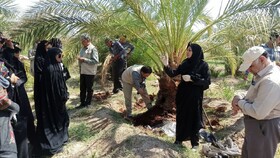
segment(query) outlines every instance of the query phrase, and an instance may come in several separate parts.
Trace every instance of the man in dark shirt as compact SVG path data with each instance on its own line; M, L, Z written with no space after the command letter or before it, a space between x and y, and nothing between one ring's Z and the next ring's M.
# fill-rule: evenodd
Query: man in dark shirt
M107 38L105 40L105 44L108 46L109 50L112 55L112 75L114 84L113 93L118 93L120 89L121 91L122 89L122 85L120 79L122 73L125 67L125 62L126 52L125 50L119 41L114 41L114 43L111 39Z
M125 50L126 51L125 62L125 70L127 67L127 61L129 57L130 57L134 50L134 46L129 42L126 40L126 35L121 35L119 39L119 41Z

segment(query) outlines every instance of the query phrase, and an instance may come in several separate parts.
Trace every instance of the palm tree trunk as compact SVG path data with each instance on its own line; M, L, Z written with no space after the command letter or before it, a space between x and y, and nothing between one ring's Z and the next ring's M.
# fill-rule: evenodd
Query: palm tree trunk
M141 125L145 126L147 125L151 126L155 126L162 123L165 120L175 120L176 110L175 100L176 92L177 87L175 81L170 78L166 75L163 75L159 80L159 89L156 102L152 109L149 110L144 113L138 115L133 118L133 124L136 126Z

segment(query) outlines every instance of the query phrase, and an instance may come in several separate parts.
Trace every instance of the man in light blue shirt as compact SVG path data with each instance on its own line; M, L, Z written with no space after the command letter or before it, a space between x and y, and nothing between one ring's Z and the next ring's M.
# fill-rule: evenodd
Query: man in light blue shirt
M280 56L280 50L278 50L278 48L280 45L280 37L278 33L274 32L272 33L271 34L268 42L261 45L266 51L268 54L271 61L274 62L274 60L279 67L280 63L279 65Z

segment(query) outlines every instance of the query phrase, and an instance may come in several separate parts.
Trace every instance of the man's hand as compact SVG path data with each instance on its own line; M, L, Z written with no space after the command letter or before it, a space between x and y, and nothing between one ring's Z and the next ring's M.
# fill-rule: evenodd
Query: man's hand
M112 62L113 62L119 59L121 55L120 53L118 54L113 56L112 58Z
M79 62L84 62L85 60L85 58L83 57L78 57Z
M232 115L235 116L238 112L240 109L238 105L238 102L241 98L239 96L235 96L232 101Z
M131 54L131 52L127 53L126 59L127 57L127 59L130 58Z
M139 87L138 92L142 97L144 99L145 98L150 100L150 97L146 92L144 88L140 88Z
M139 88L138 91L139 94L145 96L145 97L149 97L149 95L144 92L146 91L142 88Z
M138 91L139 94L143 95L145 93L143 89L141 88L139 88Z

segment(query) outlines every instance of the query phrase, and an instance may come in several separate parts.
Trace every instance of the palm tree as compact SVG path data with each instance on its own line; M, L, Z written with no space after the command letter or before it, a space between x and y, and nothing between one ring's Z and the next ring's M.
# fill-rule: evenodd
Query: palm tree
M220 14L215 18L209 17L205 11L208 0L118 0L114 1L100 0L85 0L81 1L71 0L60 0L56 1L46 0L39 3L31 9L27 17L23 22L19 29L15 30L15 35L19 41L27 45L31 45L38 38L49 38L58 35L68 41L66 48L67 56L70 62L76 55L72 52L77 52L79 35L85 32L96 35L95 42L102 41L103 43L104 36L114 36L123 32L129 33L131 36L136 38L144 43L147 49L145 54L153 61L153 67L157 75L160 75L160 88L156 105L165 111L173 112L174 108L174 101L176 89L175 82L162 73L162 65L159 59L161 55L168 55L171 65L175 68L185 57L185 50L188 42L197 42L203 46L205 52L214 57L218 55L209 53L212 52L216 53L222 50L226 53L226 57L230 64L232 72L237 69L237 61L229 39L222 37L227 35L225 31L220 31L223 25L228 24L227 21L235 15L243 13L252 10L256 11L262 9L279 6L279 0L270 1L230 0L227 2L224 10L220 9ZM225 46L227 47L220 49Z
M279 11L274 7L267 8L260 10L250 10L245 13L240 13L234 16L223 21L223 23L218 25L219 33L213 34L207 38L206 46L211 45L215 45L213 43L218 43L222 44L216 46L218 47L210 48L208 59L216 59L224 61L226 68L227 72L235 75L238 66L240 62L240 57L245 50L249 47L261 44L267 42L271 33L274 32L279 32L280 28L280 24L276 21L279 20Z
M14 17L14 11L15 9L14 0L1 0L0 3L0 26L1 30L0 31L8 31L11 26L12 26L11 23L13 23L9 20Z

